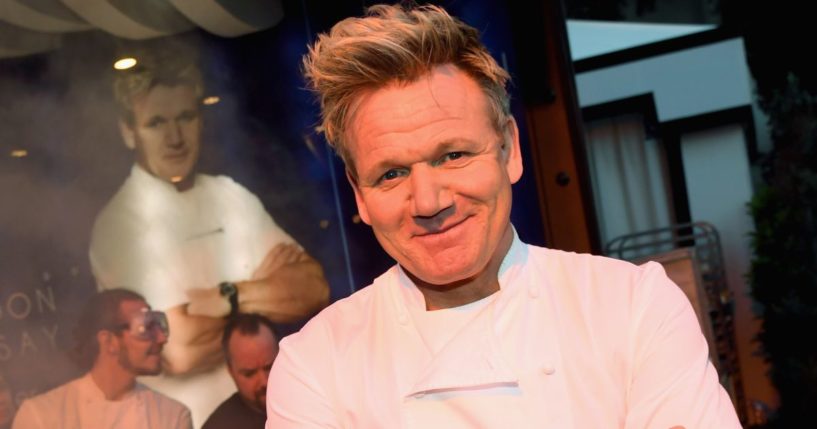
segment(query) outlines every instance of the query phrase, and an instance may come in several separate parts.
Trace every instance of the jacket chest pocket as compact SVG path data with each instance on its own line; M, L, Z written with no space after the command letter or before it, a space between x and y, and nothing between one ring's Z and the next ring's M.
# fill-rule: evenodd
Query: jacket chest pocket
M464 387L455 387L418 392L405 398L402 406L403 410L404 427L412 429L436 427L453 428L526 428L535 426L525 412L522 392L517 382L502 382Z

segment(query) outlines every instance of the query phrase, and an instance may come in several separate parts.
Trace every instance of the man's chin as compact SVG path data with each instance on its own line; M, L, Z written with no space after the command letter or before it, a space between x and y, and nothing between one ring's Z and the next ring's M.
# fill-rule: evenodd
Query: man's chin
M152 365L146 365L138 369L139 375L144 376L153 376L160 375L163 371L161 362L158 362Z
M406 270L412 280L419 286L423 286L438 290L453 289L466 283L472 280L473 276L463 276L462 272L424 272L419 275L415 274L409 270Z
M174 184L190 180L192 174L188 171L179 171L177 172L170 172L162 176L162 179L167 182Z
M438 251L427 249L405 255L399 254L400 259L396 258L406 270L412 273L416 277L429 284L443 285L460 281L476 275L488 262L477 246L456 246Z
M139 375L142 376L156 376L161 374L162 372L162 368L160 367L158 368L145 368L139 371Z
M479 265L476 261L459 259L460 260L450 260L446 262L440 260L434 261L433 265L411 267L406 265L402 265L404 269L414 280L418 280L426 284L440 287L453 286L464 283L473 278L480 272Z

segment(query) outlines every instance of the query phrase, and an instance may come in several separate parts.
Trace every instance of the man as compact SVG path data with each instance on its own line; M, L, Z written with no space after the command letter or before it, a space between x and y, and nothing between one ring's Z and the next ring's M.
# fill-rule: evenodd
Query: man
M136 376L159 374L162 368L161 352L168 338L168 327L163 313L151 310L141 295L123 289L112 289L99 293L90 299L79 321L76 333L77 349L81 364L91 369L81 377L23 402L14 420L13 429L136 428L192 428L190 412L184 405L136 382Z
M183 402L191 408L195 425L199 426L215 407L236 390L225 368L220 342L226 316L239 312L260 313L277 322L293 322L313 314L328 302L328 288L321 266L272 220L257 197L229 178L194 173L201 145L202 123L201 100L203 92L202 77L188 51L166 46L136 55L137 66L115 74L114 93L121 112L119 127L126 146L134 152L135 163L126 181L97 217L92 233L90 259L94 274L101 289L122 286L140 292L158 308L165 311L174 334L165 348L166 370L164 376L144 381L150 386Z
M365 427L662 428L739 428L735 412L708 359L707 346L689 302L655 262L639 267L620 261L541 248L521 243L510 223L511 187L523 174L517 126L510 112L505 85L508 77L478 40L478 32L433 5L411 9L380 5L371 8L366 18L344 20L318 39L304 60L306 78L321 100L324 130L346 163L361 219L371 226L381 246L399 263L367 287L321 312L298 333L283 340L268 386L268 428L305 427Z
M227 323L222 339L222 345L230 374L239 390L220 405L204 424L203 429L263 428L266 420L266 392L269 373L278 352L278 339L272 323L265 317L255 314L239 314Z

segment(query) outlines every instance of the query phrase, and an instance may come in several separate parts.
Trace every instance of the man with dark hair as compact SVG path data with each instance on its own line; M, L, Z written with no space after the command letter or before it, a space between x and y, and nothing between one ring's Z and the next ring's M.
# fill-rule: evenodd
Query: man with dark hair
M124 289L112 289L99 293L91 298L79 320L76 331L77 355L80 365L89 368L86 375L23 402L14 420L13 429L135 428L178 429L193 428L189 410L182 404L148 388L135 380L139 376L160 374L162 367L161 351L169 336L167 321L163 313L151 310L140 295Z
M166 312L173 334L164 350L165 374L145 381L151 387L188 405L197 426L235 389L224 364L219 342L227 316L236 312L259 313L279 323L296 322L314 313L328 303L329 291L321 266L267 212L255 194L228 177L199 174L196 169L202 144L203 113L201 109L204 83L190 46L175 46L169 42L133 53L137 63L133 68L115 72L114 93L120 112L119 128L125 145L133 151L134 163L129 176L95 219L89 255L93 273L101 289L123 286L143 294L154 306Z
M740 427L732 403L719 382L691 304L656 262L640 266L608 258L564 252L522 243L510 222L512 185L521 179L523 168L519 133L505 88L509 77L479 40L479 32L436 6L375 5L364 18L345 19L317 38L303 62L308 83L320 98L325 134L344 160L361 219L372 228L379 243L397 263L367 287L325 309L297 333L284 339L268 384L268 429L333 427L472 428L509 428L732 429Z
M203 429L263 428L266 420L266 392L269 373L278 352L278 336L271 321L261 315L241 313L233 317L227 322L222 339L222 346L227 362L228 369L237 387L238 391L220 405L204 424Z

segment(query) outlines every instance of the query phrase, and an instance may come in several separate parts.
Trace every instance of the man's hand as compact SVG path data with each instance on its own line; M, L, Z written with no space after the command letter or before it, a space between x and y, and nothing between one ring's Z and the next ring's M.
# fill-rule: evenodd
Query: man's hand
M328 303L329 291L321 265L295 244L280 244L270 250L265 258L256 270L252 279L237 283L240 312L261 314L278 323L291 323L312 315ZM173 374L185 374L206 370L222 362L220 340L225 322L225 318L231 311L229 302L220 292L218 286L208 288L187 290L188 303L167 311L171 332L163 354L167 372Z
M284 283L291 284L296 283L305 284L304 288L310 288L310 283L317 277L323 278L323 274L318 265L307 253L296 244L283 243L277 245L270 250L253 274L250 280L239 283L240 311L261 313L267 315L276 313L289 314L296 318L300 313L297 309L288 312L284 303L272 301L280 301L288 299L286 291L270 291L264 289L277 283L279 289L289 289ZM231 308L228 300L221 295L218 287L189 289L186 293L189 298L187 312L191 315L214 317L226 317L230 312ZM299 293L293 293L292 299ZM277 277L280 281L273 281Z
M308 260L309 256L297 244L281 243L272 248L267 254L261 263L253 273L250 280L258 280L267 278L273 274L276 270L285 265L291 263Z
M224 362L220 343L225 321L223 317L210 317L190 314L189 305L185 304L165 310L170 327L170 333L162 354L163 358L163 368L166 373L172 375L189 374L208 370Z
M299 247L292 244L281 244L271 249L251 280L238 283L239 311L249 313L261 313L275 322L289 323L310 315L328 304L329 290L320 264Z
M228 300L222 296L218 287L204 288L189 289L186 293L189 299L189 303L187 306L187 313L191 315L204 316L218 318L227 316L230 312L231 308Z

